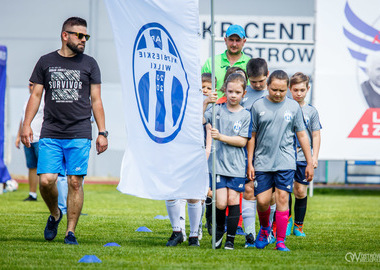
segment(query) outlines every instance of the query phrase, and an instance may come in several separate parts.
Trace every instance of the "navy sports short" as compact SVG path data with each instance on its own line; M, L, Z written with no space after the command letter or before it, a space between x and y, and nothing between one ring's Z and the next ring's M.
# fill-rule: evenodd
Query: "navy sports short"
M297 164L297 166L294 177L294 181L298 182L299 183L305 185L309 185L309 182L306 180L305 175L305 171L307 163L306 161L297 161L296 166Z
M234 177L224 176L220 175L216 175L216 189L227 188L234 190L238 192L244 192L245 188L245 182L246 178ZM210 188L212 191L212 176L211 173L209 178L210 180Z
M293 189L293 182L295 171L293 170L279 170L281 171L269 172L265 172L257 171L255 172L254 191L254 195L256 196L261 193L273 188L274 187L291 193Z

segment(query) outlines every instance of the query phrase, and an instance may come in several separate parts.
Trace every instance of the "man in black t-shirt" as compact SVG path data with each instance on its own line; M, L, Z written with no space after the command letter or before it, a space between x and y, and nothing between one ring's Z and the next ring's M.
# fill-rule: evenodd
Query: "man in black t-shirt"
M108 143L107 137L108 133L105 128L105 119L101 96L101 77L99 68L95 59L87 55L83 54L86 42L90 37L87 33L87 24L85 20L77 17L71 17L64 22L61 33L62 44L61 49L40 57L29 80L34 83L33 92L30 97L27 105L21 138L24 145L29 147L33 137L33 133L30 124L38 109L44 88L45 90L45 100L44 117L39 144L39 158L37 168L37 173L40 177L40 192L51 213L48 219L44 233L45 239L51 241L56 237L58 225L62 217L62 213L58 207L58 193L56 183L58 174L67 174L68 182L67 213L67 226L65 244L78 244L74 233L83 205L83 178L87 173L88 161L91 144L91 109L95 118L99 132L96 142L98 155L107 149Z

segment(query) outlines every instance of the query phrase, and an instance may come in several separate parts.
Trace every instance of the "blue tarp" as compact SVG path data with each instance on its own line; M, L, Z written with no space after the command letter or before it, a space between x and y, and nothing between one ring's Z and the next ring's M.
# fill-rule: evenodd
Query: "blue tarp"
M12 178L11 177L5 164L4 163L4 124L5 102L6 80L6 72L7 52L7 48L4 46L0 45L0 183L4 183L8 180Z

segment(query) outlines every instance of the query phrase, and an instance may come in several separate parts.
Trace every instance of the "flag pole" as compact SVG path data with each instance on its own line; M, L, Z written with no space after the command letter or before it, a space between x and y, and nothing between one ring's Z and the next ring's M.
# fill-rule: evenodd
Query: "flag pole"
M215 149L216 149L215 145L215 141L216 140L212 139L212 145L211 149L212 157L212 210L212 248L215 249L216 247L216 191L216 179L215 164L216 154ZM211 2L211 61L212 87L212 91L216 91L215 86L215 43L214 20L214 0L210 0ZM215 103L212 104L212 127L216 126L215 125Z

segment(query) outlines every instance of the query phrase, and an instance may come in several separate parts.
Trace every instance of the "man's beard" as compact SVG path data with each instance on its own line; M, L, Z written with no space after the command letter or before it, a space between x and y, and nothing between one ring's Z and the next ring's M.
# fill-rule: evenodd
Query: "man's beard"
M241 53L241 51L233 52L230 50L228 50L228 53L231 55L240 55Z
M85 47L83 44L83 50L82 48L78 48L78 45L73 45L75 44L69 42L66 44L68 48L72 50L74 53L79 54L83 54Z

